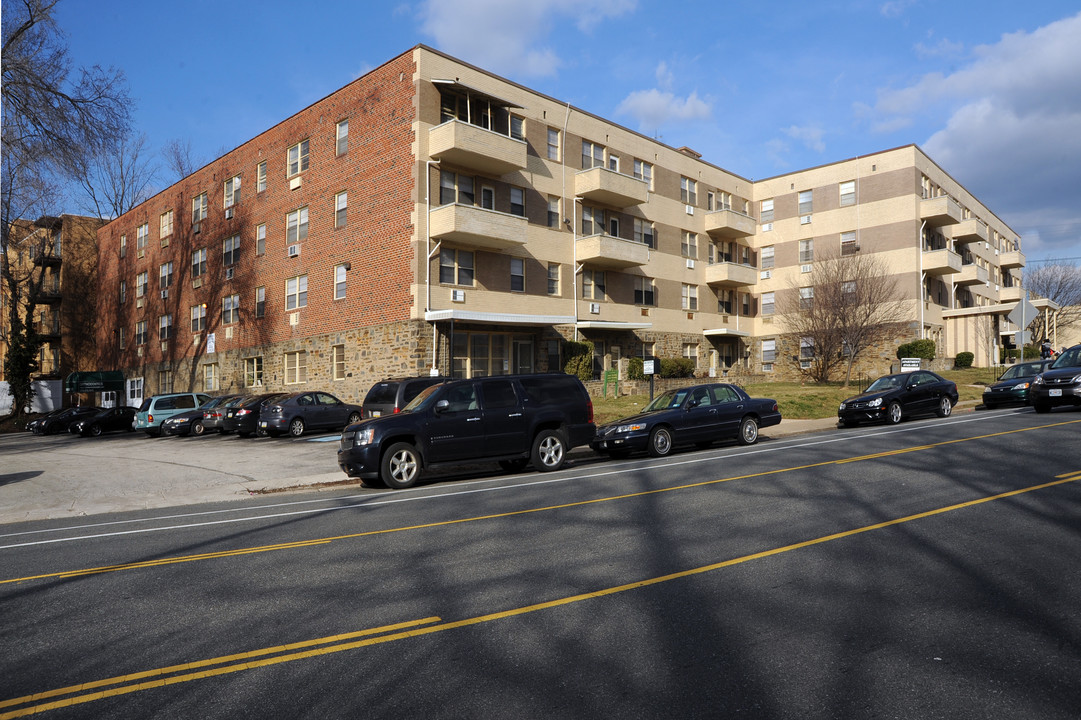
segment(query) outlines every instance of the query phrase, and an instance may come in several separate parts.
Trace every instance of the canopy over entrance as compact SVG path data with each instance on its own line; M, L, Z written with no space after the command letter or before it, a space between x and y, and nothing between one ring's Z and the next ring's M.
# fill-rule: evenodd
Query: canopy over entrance
M64 382L64 393L92 393L104 391L114 391L120 393L124 393L124 374L119 371L96 371L92 372L74 372L68 375Z

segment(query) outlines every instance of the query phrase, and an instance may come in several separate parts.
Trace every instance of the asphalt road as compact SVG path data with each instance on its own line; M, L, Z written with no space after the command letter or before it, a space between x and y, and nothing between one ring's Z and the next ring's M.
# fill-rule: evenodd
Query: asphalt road
M453 479L407 492L355 490L258 498L251 501L0 526L0 602L3 607L0 718L41 710L56 718L208 717L641 718L1077 718L1081 696L1081 413L1006 411L823 433L677 455L666 460L584 463L559 473Z

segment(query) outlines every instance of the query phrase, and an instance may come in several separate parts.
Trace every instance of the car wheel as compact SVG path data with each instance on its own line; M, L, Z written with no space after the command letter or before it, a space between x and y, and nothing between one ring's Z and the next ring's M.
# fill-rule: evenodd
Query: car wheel
M648 443L648 452L651 457L663 457L670 454L673 446L671 430L665 427L657 427L651 432Z
M759 435L759 429L757 421L754 417L748 416L743 418L740 424L737 439L740 445L751 445L757 442Z
M499 461L499 465L505 472L512 473L517 473L522 471L528 464L528 459L514 459L512 460L503 460Z
M541 431L534 440L531 455L532 462L535 468L545 472L558 470L564 465L566 458L566 449L562 434L558 430L547 429Z
M941 418L947 417L951 414L953 405L949 397L942 397L940 400L939 407L936 411L936 415Z
M98 424L94 424L88 429L91 436L97 437L101 436L102 432L102 427Z
M201 436L205 434L206 430L201 421L192 421L190 429L190 434L194 436Z
M1049 413L1051 409L1050 403L1043 401L1034 401L1034 408L1036 413Z
M304 419L297 417L292 420L289 425L289 434L293 437L299 437L304 434L305 428Z
M357 423L362 419L362 415L357 412L353 412L355 413L350 414L347 420L347 425L351 425Z
M891 424L897 424L901 422L903 414L900 404L898 402L894 401L889 404L887 412L887 421Z
M404 489L414 485L419 476L420 470L420 460L415 449L410 443L400 442L390 446L383 456L381 464L381 478L385 486L396 489Z

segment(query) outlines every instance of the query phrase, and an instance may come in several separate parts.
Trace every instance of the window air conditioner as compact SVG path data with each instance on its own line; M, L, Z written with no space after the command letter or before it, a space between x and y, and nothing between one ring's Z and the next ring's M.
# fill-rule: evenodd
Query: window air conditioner
M812 215L805 215L800 217L800 225L812 223L811 222Z
M289 182L289 189L294 190L302 186L302 178L299 176L292 178Z
M686 214L691 215L695 214L694 213L694 207L695 206L687 204L689 205L685 205L685 210Z
M770 279L772 276L772 270L764 270L760 272L760 279Z
M160 295L161 299L167 299L169 295L169 293L168 289L165 289L161 290Z
M226 280L233 280L235 273L235 269L231 267L226 268L225 275Z
M590 314L600 314L600 303L590 303Z
M193 289L199 289L202 285L202 277L192 278L192 285Z
M686 262L686 268L689 269L694 269L695 267L695 263L694 259L687 259Z
M765 232L769 232L773 230L773 224L774 223L770 222L768 223L764 223L762 226L762 231Z
M293 244L288 246L288 257L298 257L300 252L299 244Z
M299 324L299 313L291 313L289 316L289 323L291 326L295 326Z
M810 273L812 270L812 265L810 264L802 264L801 267L801 273Z
M136 307L138 308L142 308L144 304L144 300L141 298L137 298L136 303Z
M453 302L465 302L465 294L464 290L451 290L451 298Z

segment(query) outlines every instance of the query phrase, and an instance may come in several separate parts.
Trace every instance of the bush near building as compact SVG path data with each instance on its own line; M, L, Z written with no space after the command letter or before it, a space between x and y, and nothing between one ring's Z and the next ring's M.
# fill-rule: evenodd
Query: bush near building
M936 346L934 341L929 339L919 339L900 345L897 350L897 358L914 357L929 360L935 359L936 353Z
M954 366L958 369L968 368L972 366L974 359L974 353L965 351L960 353L956 356Z

